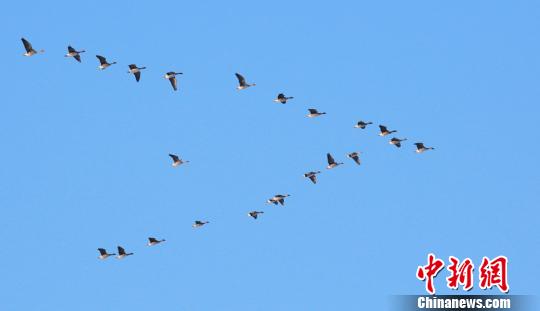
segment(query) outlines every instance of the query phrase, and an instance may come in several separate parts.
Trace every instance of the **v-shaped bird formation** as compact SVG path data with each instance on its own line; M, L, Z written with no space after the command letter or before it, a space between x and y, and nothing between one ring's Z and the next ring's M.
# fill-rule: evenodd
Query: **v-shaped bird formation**
M121 246L117 246L117 253L110 253L104 248L98 248L99 255L98 258L103 260L115 255L117 259L123 259L135 254L132 252L128 252ZM162 77L169 81L173 91L178 91L178 76L183 74L182 72L172 71L167 71ZM21 38L25 52L23 55L29 57L46 52L42 49L38 50L34 49L31 43L26 38ZM67 53L63 56L74 58L79 64L83 61L81 54L86 53L86 50L79 50L68 44ZM245 77L239 73L234 73L238 83L236 89L240 91L257 85L255 82L248 83ZM285 206L285 199L291 196L289 194L277 194L266 200L266 203L278 206ZM146 69L145 65L141 67L132 63L127 65L129 69L127 73L132 74L137 82L140 82L142 71ZM337 161L329 151L326 155L326 170L332 170L346 163ZM116 61L110 62L103 55L95 55L99 62L98 69L104 70L116 64ZM318 184L318 176L322 172L319 170L312 170L303 174L303 177L308 179L313 184ZM168 154L172 161L172 166L176 168L190 162L181 158L176 154L170 153ZM394 129L389 129L386 125L378 124L379 136L385 137L398 132ZM317 118L328 114L315 108L308 108L307 118ZM362 164L360 157L361 151L354 151L345 155L349 158L358 166ZM280 92L273 101L282 104L286 104L295 97L292 97ZM423 142L414 143L416 148L415 153L423 153L430 150L434 150L436 148L425 146ZM388 143L400 149L407 138L392 137ZM371 121L358 120L354 128L364 130L374 123ZM147 246L154 246L162 243L166 241L165 239L158 239L154 237L148 237ZM193 228L201 228L210 222L206 220L195 220L192 225ZM247 213L252 218L256 220L264 211L253 210Z

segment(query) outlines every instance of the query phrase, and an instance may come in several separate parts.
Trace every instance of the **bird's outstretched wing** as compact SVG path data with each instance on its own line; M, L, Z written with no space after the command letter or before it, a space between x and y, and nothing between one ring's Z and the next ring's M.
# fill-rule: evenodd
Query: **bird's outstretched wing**
M136 72L135 71L134 75L137 82L141 81L140 80L141 75L140 71Z
M328 164L332 164L336 162L335 161L331 154L329 153L327 153L327 158Z
M98 55L95 56L98 58L98 59L101 65L107 64L106 58L102 56Z
M33 50L32 46L29 41L28 42L25 38L21 38L22 41L26 51L29 52Z
M176 77L172 76L174 77L169 78L169 80L175 92L176 90L177 92L177 81Z
M236 76L240 85L241 86L245 86L246 84L245 78L240 74L239 73L235 73Z

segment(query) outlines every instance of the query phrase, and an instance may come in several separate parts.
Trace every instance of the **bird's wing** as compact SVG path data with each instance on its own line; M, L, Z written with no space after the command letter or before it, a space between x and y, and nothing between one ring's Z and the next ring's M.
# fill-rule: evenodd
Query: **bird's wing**
M148 238L149 242L153 243L158 242L156 238L152 237L150 237Z
M177 160L178 162L179 158L177 155L173 154L169 154L169 155L172 159L172 160L176 162Z
M359 165L360 165L360 160L358 155L356 155L352 157L355 162Z
M383 132L387 132L388 131L386 126L382 125L379 125L380 131Z
M98 252L99 251L101 255L106 255L107 254L106 250L102 248L98 248Z
M284 205L284 199L282 198L277 201L282 205Z
M309 178L315 185L317 181L317 178L315 174L314 174L310 176L309 177Z
M139 70L138 72L135 72L134 75L137 82L139 82L141 74Z
M123 247L119 246L117 247L119 255L124 255L125 253L125 251Z
M134 64L131 64L127 66L131 69L135 69L138 67Z
M28 52L32 50L33 49L31 44L30 43L30 42L23 38L21 38L22 41L26 51Z
M68 51L69 53L73 53L77 51L73 48L74 47L68 46L68 47Z
M174 76L170 78L169 79L169 80L172 86L175 91L177 90L177 80Z
M98 59L101 65L106 64L107 64L106 58L102 56L98 55L95 56L98 58Z
M240 85L242 86L246 85L246 82L244 77L238 73L235 73L236 76L238 80Z
M285 95L283 93L279 93L281 94L278 94L277 99L285 99Z
M312 108L308 109L308 110L310 114L314 114L318 112L316 109L313 109Z
M424 143L415 143L415 144L417 148L418 149L422 149L426 147L422 144Z
M81 62L81 58L79 54L75 55L74 54L74 58L79 62Z
M332 157L330 153L327 153L327 158L328 164L336 163L335 162L335 161L333 157Z

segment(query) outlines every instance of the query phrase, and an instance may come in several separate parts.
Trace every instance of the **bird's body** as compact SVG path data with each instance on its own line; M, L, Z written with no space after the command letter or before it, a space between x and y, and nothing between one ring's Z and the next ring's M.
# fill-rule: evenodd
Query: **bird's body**
M191 161L183 160L177 155L175 154L169 154L169 155L173 161L172 165L173 167L177 167L185 163L189 163Z
M81 59L80 54L85 52L85 50L78 51L71 46L68 46L68 53L64 56L67 57L73 57L76 61L80 63L81 61Z
M352 152L353 153L349 153L347 156L353 160L356 164L360 165L361 163L359 156L360 152Z
M96 58L98 58L100 65L99 64L98 69L103 70L111 66L112 65L116 64L116 62L109 63L106 59L106 58L100 55L96 55Z
M119 259L124 259L125 257L133 255L135 253L126 253L124 248L120 246L117 247L118 251L118 254L116 258Z
M166 241L167 240L163 239L159 240L153 237L149 237L148 240L149 242L146 244L149 246L153 246Z
M295 98L293 97L288 97L286 96L282 93L278 94L278 95L276 99L274 99L274 102L277 102L282 104L286 104L288 100Z
M313 184L316 184L317 182L317 176L315 175L322 173L319 171L311 171L309 172L304 174L305 179L306 178L309 178Z
M284 206L284 200L285 198L291 196L288 194L283 194L285 195L279 194L278 194L273 197L267 200L267 203L276 205L280 204L280 205Z
M311 118L320 116L326 114L326 112L320 112L316 109L311 108L307 110L310 112L307 115L307 117Z
M192 226L195 228L199 228L203 226L208 223L209 223L208 221L204 221L196 220Z
M340 162L336 162L330 153L327 153L327 160L328 164L326 168L328 169L332 169L344 163Z
M102 260L107 259L108 257L116 255L115 253L107 253L106 249L102 248L98 248L98 250L100 254L100 256L98 258Z
M420 142L416 143L415 142L416 149L415 153L422 153L428 150L433 150L436 148L432 147L428 147L424 146L424 144Z
M32 46L30 42L24 38L21 38L21 42L22 41L26 52L22 55L29 57L39 53L43 53L45 52L44 50L36 51Z
M255 219L257 219L259 214L264 214L264 212L262 211L251 211L247 214L251 217Z
M364 129L368 126L366 125L369 125L373 123L371 122L358 121L356 125L353 127L357 128Z
M257 85L254 83L250 83L252 84L247 83L245 79L241 74L237 73L235 73L236 78L237 76L238 82L237 90L241 90Z
M380 131L379 136L384 136L382 137L389 135L389 134L397 132L396 130L391 130L391 131L387 129L387 127L383 125L379 125Z
M139 82L141 74L141 70L146 69L146 67L136 67L138 66L134 64L130 64L129 66L128 64L129 69L128 73L130 73L134 75L137 82Z
M174 91L177 91L177 82L176 75L184 74L180 72L176 72L172 71L173 72L167 72L164 76L164 78L169 80L172 86Z
M406 138L401 139L394 137L389 141L389 144L393 145L399 148L401 147L401 142L405 141L408 139Z

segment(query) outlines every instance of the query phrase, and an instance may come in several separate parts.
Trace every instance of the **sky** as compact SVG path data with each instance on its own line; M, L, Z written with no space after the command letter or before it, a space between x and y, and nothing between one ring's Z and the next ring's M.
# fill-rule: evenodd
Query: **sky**
M263 310L391 310L392 295L425 294L424 283L415 278L417 266L426 264L428 252L447 262L449 257L470 258L479 267L482 257L508 256L510 294L538 294L540 244L539 175L540 148L537 142L539 57L540 2L534 1L269 1L243 2L221 1L59 1L30 1L7 1L0 12L2 67L0 117L0 206L1 262L0 307L3 311L34 310ZM113 252L118 244L136 254L125 259L97 260L99 246ZM378 123L397 130L396 137L408 139L400 149L388 144L389 137L378 137ZM20 38L25 37L45 54L25 58ZM181 71L177 93L163 77L166 71ZM68 45L84 50L81 63L63 56ZM444 271L434 281L438 294L466 293L446 289ZM235 71L257 86L237 92ZM138 84L127 71L130 63L146 67ZM290 194L284 207L264 203L277 193ZM103 71L97 69L96 53L118 63ZM168 153L174 153L191 162L173 169ZM321 169L318 185L311 184L302 173ZM295 98L283 106L272 101L280 91ZM413 143L419 141L437 149L416 155ZM325 169L328 151L343 165L331 170ZM480 290L476 273L473 294L499 294L498 289ZM360 167L345 156L351 151L362 151ZM328 113L320 118L306 118L308 107ZM147 248L148 236L167 239L165 243ZM375 123L364 130L352 127L359 119ZM252 209L266 212L256 221L246 215ZM191 227L194 220L206 220L211 223L197 230Z

